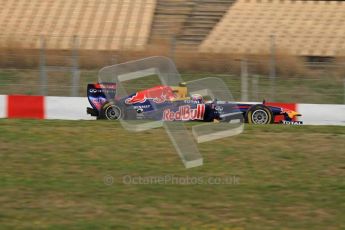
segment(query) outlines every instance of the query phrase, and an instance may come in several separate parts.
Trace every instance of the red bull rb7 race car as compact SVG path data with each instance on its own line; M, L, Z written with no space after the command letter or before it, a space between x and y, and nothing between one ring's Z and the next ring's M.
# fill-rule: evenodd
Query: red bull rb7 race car
M208 101L198 94L189 95L186 85L182 83L178 86L170 86L160 85L134 93L128 96L121 98L116 98L116 84L112 83L96 83L94 84L88 84L87 91L87 96L91 106L87 108L87 113L100 119L116 120L120 119L137 120L145 119L150 120L179 121L229 122L236 119L243 119L246 123L257 124L284 123L285 124L302 124L302 121L297 121L296 117L301 115L294 111L285 108L268 105L264 102L260 104L231 102L227 101L210 100ZM277 116L283 119L277 120Z

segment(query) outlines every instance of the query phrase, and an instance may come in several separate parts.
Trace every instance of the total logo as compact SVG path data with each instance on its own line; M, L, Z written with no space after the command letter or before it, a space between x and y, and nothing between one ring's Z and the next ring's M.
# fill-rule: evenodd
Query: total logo
M290 121L282 120L282 123L286 125L303 125L303 122L301 121Z
M188 105L180 106L178 110L179 111L174 112L169 109L164 110L163 115L163 120L168 121L180 120L184 121L193 120L203 120L205 112L205 105L203 104L198 104L196 109L190 109L192 108Z

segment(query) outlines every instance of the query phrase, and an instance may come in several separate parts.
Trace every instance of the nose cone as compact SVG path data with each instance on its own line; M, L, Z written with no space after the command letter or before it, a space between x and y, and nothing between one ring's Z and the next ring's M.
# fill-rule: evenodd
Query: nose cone
M288 118L292 118L291 119L297 116L301 116L302 115L296 112L297 111L289 110L284 111L286 112L286 114L290 117Z

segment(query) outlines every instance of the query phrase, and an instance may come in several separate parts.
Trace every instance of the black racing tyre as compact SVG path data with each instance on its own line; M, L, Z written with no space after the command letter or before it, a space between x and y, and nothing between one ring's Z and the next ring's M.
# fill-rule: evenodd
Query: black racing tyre
M98 119L115 120L120 120L118 119L123 118L123 112L120 107L111 103L106 103L106 104L102 106Z
M267 106L263 105L255 105L248 109L248 110L245 115L245 121L250 124L269 124L274 122L274 116L272 112Z

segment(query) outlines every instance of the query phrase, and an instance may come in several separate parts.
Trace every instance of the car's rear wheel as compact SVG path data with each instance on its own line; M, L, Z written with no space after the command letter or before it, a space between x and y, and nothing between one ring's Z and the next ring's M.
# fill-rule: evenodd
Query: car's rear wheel
M256 106L252 106L247 112L245 116L247 122L251 124L269 124L274 122L274 117L272 112L267 106L261 105L254 105Z
M108 103L104 105L101 110L100 117L98 118L102 119L113 120L118 120L123 117L123 113L121 109L121 108L116 105L109 103Z

